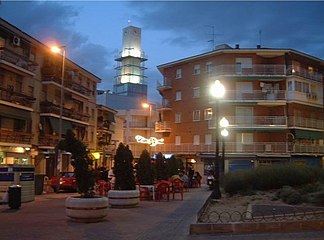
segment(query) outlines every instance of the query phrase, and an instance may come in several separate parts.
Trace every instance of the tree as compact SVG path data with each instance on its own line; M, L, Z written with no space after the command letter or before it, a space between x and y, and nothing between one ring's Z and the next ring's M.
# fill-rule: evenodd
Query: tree
M175 155L172 155L170 159L168 161L168 172L170 177L174 175L180 174L179 173L179 171L185 170L184 169L183 163L181 159L175 157Z
M140 183L140 184L147 185L152 185L154 182L154 172L153 167L151 163L151 158L149 153L146 149L144 150L143 150L140 156L137 167L137 178Z
M68 130L65 139L61 140L56 147L57 151L58 150L69 152L72 154L71 159L71 163L74 168L74 174L76 179L76 183L78 188L78 191L81 195L81 197L88 198L95 196L94 190L95 180L95 173L93 167L93 161L90 157L86 147L80 140L76 139L75 135L72 130Z
M156 164L156 174L157 180L167 180L168 178L168 171L166 161L162 153L160 151L157 155Z
M132 162L134 158L132 153L128 146L126 146L122 143L120 143L117 149L116 154L114 160L115 160L114 171L115 176L116 180L115 185L115 190L135 190L136 188Z

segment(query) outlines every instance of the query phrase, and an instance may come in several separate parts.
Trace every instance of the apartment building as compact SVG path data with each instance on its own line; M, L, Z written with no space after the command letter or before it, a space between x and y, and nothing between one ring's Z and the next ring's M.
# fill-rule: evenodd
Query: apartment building
M216 110L220 113L218 119L225 117L229 122L228 130L229 134L225 139L219 134L220 144L220 150L224 144L225 172L256 167L262 165L291 162L313 165L323 166L324 142L323 80L324 66L324 61L293 49L277 49L257 47L245 49L237 45L233 48L225 44L209 52L157 66L163 77L163 81L159 83L157 88L163 99L160 108L161 120L157 122L155 130L163 134L165 144L156 146L153 150L176 154L186 160L187 164L195 163L195 168L206 173L212 168L216 150ZM218 80L225 86L225 96L218 100L218 108L216 109L216 99L211 96L210 90L211 84Z
M64 139L67 130L71 129L79 140L86 144L90 152L98 152L101 156L100 164L105 163L107 157L113 153L110 146L111 136L114 132L114 120L115 110L96 105L97 85L101 79L65 57L66 48L62 48L61 54L54 54L49 47L4 20L0 18L0 192L9 185L13 183L23 185L23 201L32 200L34 195L34 181L39 174L51 177L58 171L72 171L69 153L63 153L58 157L55 147L59 140Z

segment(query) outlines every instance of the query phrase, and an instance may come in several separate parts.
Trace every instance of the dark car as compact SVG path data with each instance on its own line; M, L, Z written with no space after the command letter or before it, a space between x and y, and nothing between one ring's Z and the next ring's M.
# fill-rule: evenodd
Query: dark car
M76 179L73 172L63 172L61 173L60 174L59 185L59 189L62 190L76 191L77 189ZM56 176L53 176L51 180L51 186L55 193L57 190L57 180Z

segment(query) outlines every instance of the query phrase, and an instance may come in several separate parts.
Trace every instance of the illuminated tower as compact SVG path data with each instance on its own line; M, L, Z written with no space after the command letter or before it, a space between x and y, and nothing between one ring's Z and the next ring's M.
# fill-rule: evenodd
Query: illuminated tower
M145 79L144 72L145 68L144 63L147 59L144 57L144 53L141 48L141 29L133 26L129 26L123 29L123 47L118 56L115 60L118 63L116 68L117 73L115 77L116 81L113 87L114 93L118 95L137 97L147 99L147 85Z

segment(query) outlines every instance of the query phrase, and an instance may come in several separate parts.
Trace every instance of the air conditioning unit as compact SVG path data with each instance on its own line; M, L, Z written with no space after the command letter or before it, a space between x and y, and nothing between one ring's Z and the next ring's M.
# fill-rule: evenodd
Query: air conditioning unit
M20 46L20 38L16 36L15 37L14 35L13 40L12 42L14 46Z
M260 86L262 89L265 85L265 83L264 82L260 82Z

